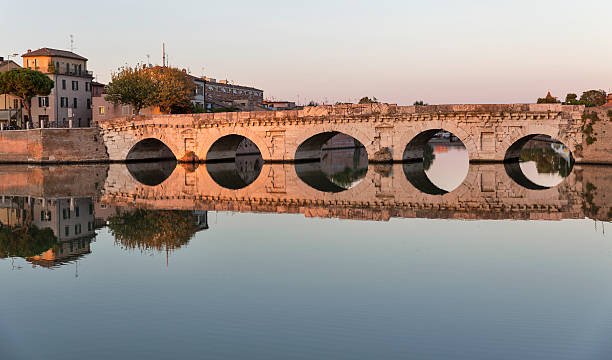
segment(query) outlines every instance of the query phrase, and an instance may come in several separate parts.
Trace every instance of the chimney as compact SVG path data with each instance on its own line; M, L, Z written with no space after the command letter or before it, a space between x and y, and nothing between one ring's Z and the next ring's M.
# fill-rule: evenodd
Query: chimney
M32 51L33 50L29 49L28 48L27 53L31 53Z

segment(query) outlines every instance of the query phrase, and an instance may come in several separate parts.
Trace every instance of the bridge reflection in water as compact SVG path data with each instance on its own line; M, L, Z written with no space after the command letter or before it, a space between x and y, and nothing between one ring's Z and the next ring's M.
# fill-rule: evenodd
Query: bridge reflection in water
M152 209L203 210L280 213L300 213L307 216L343 218L365 220L387 220L393 217L415 218L498 219L535 219L552 220L590 217L601 220L609 220L610 201L605 194L612 168L581 166L572 170L571 165L560 162L548 167L541 165L541 157L527 154L521 162L502 164L468 164L460 147L453 149L435 147L431 154L439 159L448 158L445 162L453 167L438 169L435 160L425 172L423 163L365 165L358 150L351 150L350 161L263 164L258 177L244 187L224 186L215 170L216 164L203 164L197 167L178 166L171 175L157 186L142 184L132 177L123 165L111 165L100 199L104 204ZM561 180L557 185L536 185L542 178ZM232 169L241 179L254 177L236 167ZM549 154L545 151L533 154Z

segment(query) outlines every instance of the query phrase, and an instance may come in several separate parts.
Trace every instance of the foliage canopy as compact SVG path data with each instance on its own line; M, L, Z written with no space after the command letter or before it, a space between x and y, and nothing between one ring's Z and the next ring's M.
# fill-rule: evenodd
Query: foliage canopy
M154 67L123 67L119 72L112 75L112 80L107 86L105 99L114 103L119 103L133 106L136 113L147 106L158 106L163 113L191 113L194 109L191 102L195 89L195 85L186 72L176 68L156 66Z
M0 230L0 254L4 256L11 256L27 258L40 254L54 247L57 243L57 239L51 229L40 229L33 227L16 229L5 227Z
M129 212L109 218L109 223L108 227L115 238L116 243L121 245L128 249L133 249L137 248L143 251L150 250L175 250L188 243L193 236L199 229L196 223L196 217L192 212L186 211L169 211L163 210L159 211L145 210L139 209L132 212Z
M31 99L36 96L48 96L51 92L54 86L54 81L41 72L25 68L19 68L0 73L0 94L9 94L19 98L22 102L28 113L28 119L32 120L31 113Z

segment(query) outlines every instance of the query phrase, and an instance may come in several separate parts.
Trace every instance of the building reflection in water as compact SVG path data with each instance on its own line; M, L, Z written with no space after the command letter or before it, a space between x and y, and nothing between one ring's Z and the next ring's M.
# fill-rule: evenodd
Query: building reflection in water
M90 244L95 235L94 204L92 198L66 198L46 199L23 197L5 197L0 204L0 222L2 223L4 239L4 249L0 249L4 256L17 256L24 257L33 264L49 267L60 265L80 258L90 253ZM17 252L6 249L9 244L22 250ZM42 250L40 246L48 248Z
M197 231L208 229L207 211L196 210L192 211L145 210L111 206L94 201L93 197L87 198L62 198L44 199L18 196L14 197L4 196L0 202L0 258L9 257L22 257L34 265L51 268L74 262L91 253L91 243L96 237L96 229L108 226L117 244L127 249L137 248L142 250L171 252L188 243Z

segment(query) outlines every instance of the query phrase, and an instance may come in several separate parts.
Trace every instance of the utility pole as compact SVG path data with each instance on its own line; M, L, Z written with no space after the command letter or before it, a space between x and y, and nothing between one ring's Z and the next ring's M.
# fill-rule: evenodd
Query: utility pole
M166 65L166 60L165 62L166 57L165 50L165 43L162 43L162 57L163 67L167 66Z

